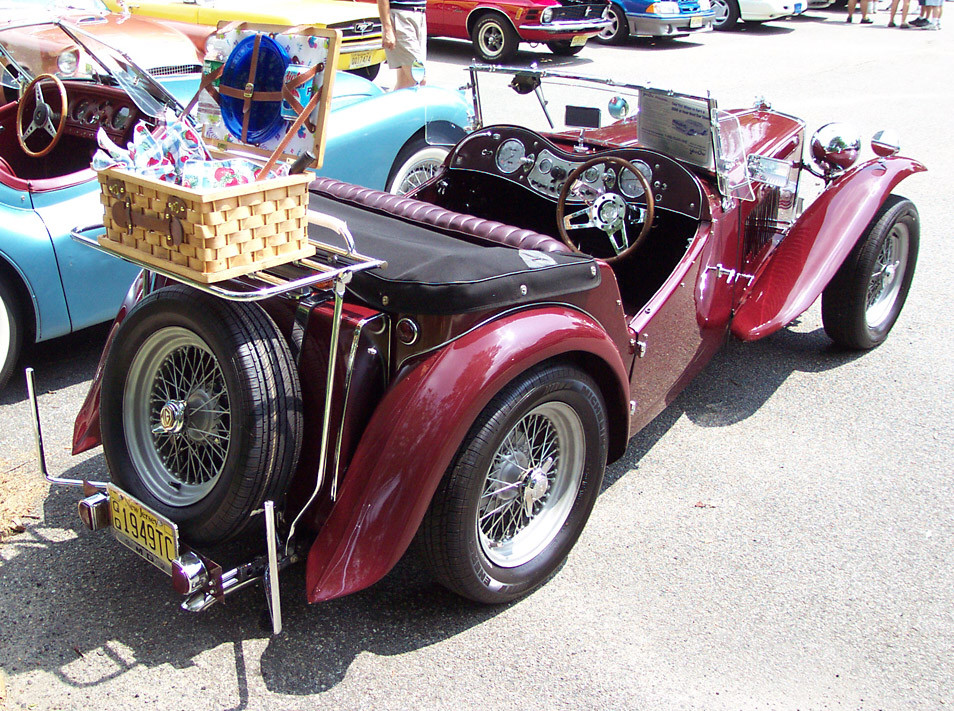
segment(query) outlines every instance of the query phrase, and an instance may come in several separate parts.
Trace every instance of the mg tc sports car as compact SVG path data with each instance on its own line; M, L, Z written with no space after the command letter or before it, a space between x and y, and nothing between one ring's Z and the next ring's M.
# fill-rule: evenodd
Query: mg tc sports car
M710 98L549 71L475 67L470 78L483 126L454 146L435 176L410 196L397 196L321 177L308 187L316 257L209 286L152 267L143 271L117 317L74 432L75 453L102 446L109 476L86 486L79 513L90 529L104 529L170 575L186 609L197 611L252 583L264 581L276 631L280 628L279 571L303 561L308 601L325 601L370 586L390 571L416 537L436 579L461 596L499 604L527 594L551 578L569 554L597 501L605 466L623 455L630 438L665 408L730 336L749 342L781 330L820 297L825 330L838 345L865 350L883 343L898 318L915 271L920 223L915 204L894 192L901 180L926 168L899 154L896 140L882 131L871 142L874 156L860 161L861 140L836 123L808 135L804 122L762 103L725 112ZM489 122L491 82L541 104L544 128ZM75 239L93 244L101 227L75 231ZM220 543L243 539L239 560ZM696 121L703 130L686 133L676 124Z

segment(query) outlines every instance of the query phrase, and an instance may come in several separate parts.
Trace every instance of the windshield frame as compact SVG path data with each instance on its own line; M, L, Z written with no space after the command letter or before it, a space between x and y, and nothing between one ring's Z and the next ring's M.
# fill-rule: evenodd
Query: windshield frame
M476 127L484 128L484 114L480 96L479 73L493 73L520 76L525 87L531 87L549 123L553 126L544 95L548 78L559 83L580 83L596 89L605 88L608 92L616 89L637 94L639 110L625 119L637 119L637 135L640 145L664 153L685 164L715 177L715 186L723 197L750 199L751 188L747 175L740 175L736 169L740 161L744 166L745 156L725 155L723 151L744 147L739 130L738 122L727 121L727 114L719 109L716 101L709 93L705 95L680 92L637 83L623 82L608 78L535 67L515 67L475 63L469 66L470 82ZM655 143L650 138L647 126L640 123L640 113L647 108L650 101L659 106L664 117L669 110L675 113L685 110L696 112L708 134L708 140L696 142L696 147L705 142L708 150L704 159L695 159L688 154L673 150L666 146L666 126L663 121L652 126L659 129L659 142ZM518 93L532 93L526 88Z

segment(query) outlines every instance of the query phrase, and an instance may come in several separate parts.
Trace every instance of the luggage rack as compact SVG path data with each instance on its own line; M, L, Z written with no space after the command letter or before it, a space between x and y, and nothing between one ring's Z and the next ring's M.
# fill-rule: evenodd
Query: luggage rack
M295 292L307 293L312 290L338 291L335 285L341 283L341 292L354 273L388 265L385 261L360 254L356 251L353 239L345 223L332 217L309 211L308 216L309 222L334 230L344 238L347 244L347 250L311 238L309 242L317 248L316 256L234 277L222 283L202 283L124 253L120 254L100 245L94 234L104 232L104 226L100 224L74 228L70 233L73 240L136 265L144 269L221 298L232 301L249 302Z
M335 374L343 301L346 286L355 272L386 266L386 262L358 253L346 223L333 217L308 211L309 221L337 232L347 243L346 249L310 239L317 249L316 256L257 271L216 284L200 283L173 272L103 248L93 235L105 230L103 225L78 227L71 231L71 237L78 242L194 288L230 301L251 302L282 295L303 297L313 295L333 296L334 302L320 452L315 486L309 500L294 516L283 541L278 531L274 501L266 500L258 513L264 513L266 553L228 571L186 544L182 545L173 576L173 587L187 596L181 606L188 611L199 612L239 590L259 582L264 583L266 603L271 618L273 635L282 632L282 617L279 590L279 571L299 560L294 538L297 523L316 498L325 481ZM109 482L72 479L52 475L47 468L32 367L25 372L40 474L52 483L81 487L87 497L79 502L80 518L92 530L110 527Z

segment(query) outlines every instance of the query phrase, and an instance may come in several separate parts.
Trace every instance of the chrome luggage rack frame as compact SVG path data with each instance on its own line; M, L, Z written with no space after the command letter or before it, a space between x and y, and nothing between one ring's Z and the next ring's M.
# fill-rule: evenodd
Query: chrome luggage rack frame
M320 454L316 483L312 495L293 519L283 545L277 528L274 502L270 500L252 514L264 513L266 533L266 554L226 572L211 559L183 544L176 562L175 588L186 596L181 608L195 612L202 611L232 593L260 581L264 582L273 635L282 631L281 609L278 580L280 570L298 561L294 538L296 524L317 496L324 482L330 434L330 417L343 302L346 287L355 272L386 266L386 262L358 253L346 223L333 217L309 211L308 221L338 233L346 241L347 249L312 240L317 249L316 256L234 278L220 284L204 284L125 255L119 255L102 246L90 233L103 231L103 225L80 226L71 231L71 237L78 242L194 288L230 301L249 302L284 295L294 298L323 295L334 299ZM92 531L110 527L107 482L71 479L51 475L46 464L33 369L28 367L25 374L40 472L50 483L82 487L86 497L77 504L81 519Z

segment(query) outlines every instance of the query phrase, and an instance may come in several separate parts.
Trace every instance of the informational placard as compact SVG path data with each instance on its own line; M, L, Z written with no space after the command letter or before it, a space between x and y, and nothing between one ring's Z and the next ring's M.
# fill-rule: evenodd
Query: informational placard
M638 133L640 144L668 154L677 159L708 169L713 169L713 141L708 102L702 99L691 98L650 89L643 89L639 96Z

